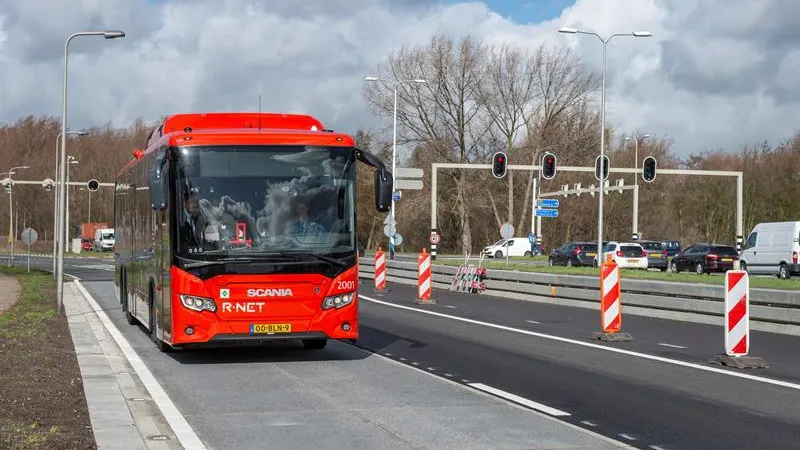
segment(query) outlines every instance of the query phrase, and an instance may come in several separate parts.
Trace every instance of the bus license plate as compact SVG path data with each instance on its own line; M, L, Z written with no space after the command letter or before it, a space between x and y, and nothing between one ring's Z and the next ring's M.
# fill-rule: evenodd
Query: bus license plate
M287 333L291 332L291 324L251 324L250 331L251 334L276 333Z

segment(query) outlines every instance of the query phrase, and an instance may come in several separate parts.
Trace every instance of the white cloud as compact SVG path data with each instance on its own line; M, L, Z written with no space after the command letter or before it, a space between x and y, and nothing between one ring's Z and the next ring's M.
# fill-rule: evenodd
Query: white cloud
M329 127L350 132L358 127L385 124L386 120L371 116L361 96L362 80L387 54L405 44L426 44L434 33L473 34L490 42L513 41L532 46L547 42L575 46L587 62L599 70L602 56L600 41L590 36L558 35L560 25L608 33L647 29L655 34L651 39L615 38L608 46L607 119L622 132L635 130L674 138L681 155L705 146L735 149L745 143L766 139L776 143L796 130L799 91L791 75L800 60L793 51L799 37L788 30L796 29L799 6L790 0L579 0L555 20L530 26L510 22L479 1L442 6L428 0L318 0L294 1L216 0L168 1L142 0L38 0L28 1L0 0L0 121L11 122L27 114L60 115L64 38L75 30L117 28L127 31L126 39L78 38L71 43L69 119L72 129L109 122L124 126L140 115L151 121L165 114L194 110L256 110L258 94L262 94L264 110L311 113Z

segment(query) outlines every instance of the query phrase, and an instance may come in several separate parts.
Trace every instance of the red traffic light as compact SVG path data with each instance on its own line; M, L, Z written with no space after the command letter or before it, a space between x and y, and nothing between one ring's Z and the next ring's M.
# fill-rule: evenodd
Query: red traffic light
M556 158L554 154L548 152L543 155L541 173L542 178L549 180L553 178L556 174Z
M493 156L492 173L494 177L499 178L503 178L507 172L507 168L505 160L504 153L500 152L496 152Z

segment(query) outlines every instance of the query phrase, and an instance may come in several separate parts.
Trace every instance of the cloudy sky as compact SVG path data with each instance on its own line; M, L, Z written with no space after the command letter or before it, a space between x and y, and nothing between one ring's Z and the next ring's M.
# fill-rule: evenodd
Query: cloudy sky
M94 37L79 37L70 46L69 122L72 129L107 123L126 125L139 116L152 121L164 114L194 110L256 110L258 94L263 94L263 110L311 113L328 126L343 131L382 126L387 121L371 116L362 97L362 81L387 53L405 44L425 44L436 31L457 35L470 33L493 42L514 41L533 47L545 42L574 46L588 63L600 68L602 46L595 37L558 34L561 25L596 31L602 34L646 30L655 34L650 39L616 38L608 45L607 119L622 131L635 131L673 138L682 156L706 147L736 149L745 143L766 140L775 145L800 127L800 85L793 75L800 71L800 2L793 0L490 0L470 2L447 0L0 0L0 121L9 122L29 114L60 116L64 39L74 31L92 29L123 29L127 38L107 41Z

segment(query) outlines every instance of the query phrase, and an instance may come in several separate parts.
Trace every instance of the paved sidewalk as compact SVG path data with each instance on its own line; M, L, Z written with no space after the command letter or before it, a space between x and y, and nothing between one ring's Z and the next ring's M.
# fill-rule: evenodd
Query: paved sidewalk
M64 305L82 377L90 418L98 449L151 450L183 449L175 435L126 358L89 303L73 283L64 283Z
M13 306L19 299L21 292L21 286L16 277L12 275L0 274L0 314L2 314Z

